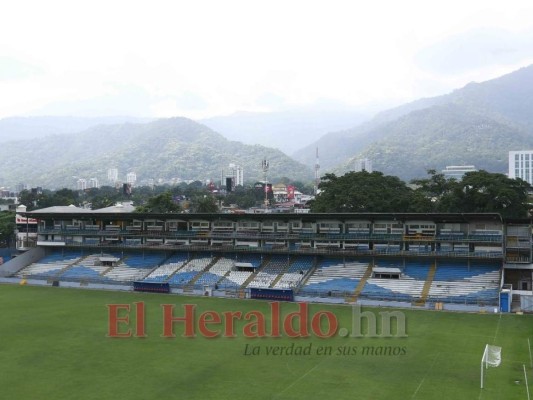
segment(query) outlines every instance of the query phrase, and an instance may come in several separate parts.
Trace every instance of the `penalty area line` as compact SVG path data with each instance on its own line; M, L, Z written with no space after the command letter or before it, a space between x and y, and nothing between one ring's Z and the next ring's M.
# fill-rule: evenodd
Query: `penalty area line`
M293 381L291 384L281 391L273 396L273 398L276 398L280 396L285 392L295 385L298 382L304 378L316 369L326 358L323 358L322 360L318 362L315 366L310 369L301 376Z
M433 368L438 357L439 357L440 353L441 352L437 353L436 354L429 368L424 375L415 391L411 397L411 400L414 399L422 386L425 380L429 373Z

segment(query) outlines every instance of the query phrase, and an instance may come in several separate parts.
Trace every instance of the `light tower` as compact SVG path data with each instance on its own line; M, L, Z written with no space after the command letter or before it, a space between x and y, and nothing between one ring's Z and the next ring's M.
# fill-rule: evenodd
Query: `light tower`
M315 172L315 180L314 191L315 197L318 193L318 188L320 180L319 173L320 167L319 163L319 159L318 146L316 149L316 153Z
M262 162L262 168L264 176L265 190L265 198L264 202L265 208L268 208L268 189L267 174L269 167L269 162L267 159L263 159Z

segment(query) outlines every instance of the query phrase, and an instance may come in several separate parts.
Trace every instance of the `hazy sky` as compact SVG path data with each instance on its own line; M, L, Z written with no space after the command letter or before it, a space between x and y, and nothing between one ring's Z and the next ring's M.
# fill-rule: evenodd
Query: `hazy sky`
M181 115L194 118L229 113L239 110L276 110L319 102L343 103L352 106L374 103L396 103L446 93L469 82L490 79L533 62L533 0L362 1L220 0L156 1L37 1L24 1L3 1L0 7L0 117L19 115L121 115L160 117Z

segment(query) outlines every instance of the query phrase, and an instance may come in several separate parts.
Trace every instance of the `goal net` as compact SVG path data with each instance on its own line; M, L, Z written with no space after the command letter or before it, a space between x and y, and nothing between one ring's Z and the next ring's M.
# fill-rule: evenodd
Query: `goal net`
M484 351L481 361L481 388L485 387L484 386L484 369L487 369L489 367L498 367L501 363L501 347L497 346L489 345L487 344Z

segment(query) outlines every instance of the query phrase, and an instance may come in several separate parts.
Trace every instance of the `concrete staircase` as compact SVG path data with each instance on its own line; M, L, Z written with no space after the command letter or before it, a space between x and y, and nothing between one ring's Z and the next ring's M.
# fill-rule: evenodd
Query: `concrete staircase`
M220 258L219 256L216 257L212 259L212 260L205 268L198 272L184 288L184 291L189 290L193 290L194 288L195 283L197 282L201 275L202 275L210 269Z
M169 275L165 281L165 282L169 282L174 275L187 265L187 264L190 260L190 259L185 262L179 267L171 274Z
M361 293L362 292L367 281L372 275L373 266L370 262L362 278L359 282L355 290L353 295L348 297L347 300L350 302L356 302Z
M279 281L282 277L289 269L292 262L292 260L291 260L286 267L282 272L278 274L269 287L269 288L273 288Z
M315 258L315 259L312 266L306 273L304 277L300 282L298 286L295 290L295 293L299 292L302 287L304 287L310 278L314 273L318 267L319 263L318 259Z
M51 280L55 280L67 270L72 267L72 266L82 262L84 260L89 257L88 255L82 257L78 260L68 264L68 265L63 268L57 272Z
M435 262L431 264L425 283L420 296L420 299L414 302L415 307L416 306L424 306L425 304L430 291L431 287L436 271L436 262Z
M256 269L254 273L252 273L240 287L240 289L242 289L246 288L248 284L254 280L257 275L262 269L265 266L270 262L271 257L272 256L268 255L263 259L263 261L259 268Z

